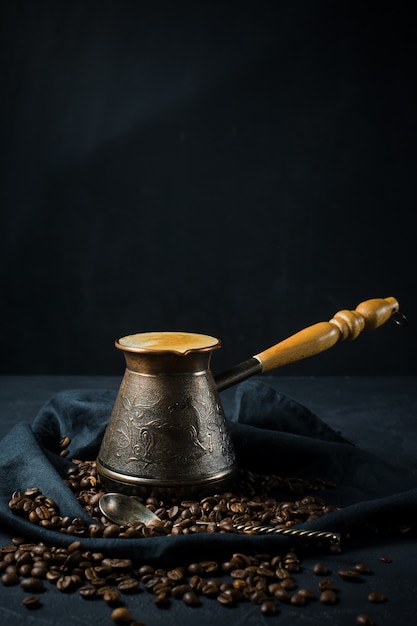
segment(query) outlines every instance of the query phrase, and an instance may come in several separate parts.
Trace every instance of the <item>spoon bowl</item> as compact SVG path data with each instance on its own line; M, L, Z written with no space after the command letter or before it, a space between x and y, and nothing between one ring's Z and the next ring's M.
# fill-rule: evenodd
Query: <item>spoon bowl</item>
M119 493L104 493L100 499L98 504L99 508L103 515L113 522L120 525L124 525L134 521L141 522L147 525L153 521L161 519L156 514L143 504L136 497L132 497Z

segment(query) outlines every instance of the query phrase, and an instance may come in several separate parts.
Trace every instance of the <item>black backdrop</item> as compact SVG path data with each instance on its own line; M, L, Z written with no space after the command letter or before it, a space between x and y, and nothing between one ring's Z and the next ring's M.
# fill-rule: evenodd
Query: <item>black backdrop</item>
M415 23L400 2L366 9L367 3L332 2L150 3L121 0L1 1L2 84L1 113L1 374L123 374L124 364L112 341L125 334L148 330L185 330L214 334L222 339L223 349L213 357L213 370L221 371L314 322L329 319L341 308L354 308L363 299L392 295L398 298L411 323L405 331L389 324L315 358L285 367L285 375L352 375L415 374L416 255L414 230L416 145Z

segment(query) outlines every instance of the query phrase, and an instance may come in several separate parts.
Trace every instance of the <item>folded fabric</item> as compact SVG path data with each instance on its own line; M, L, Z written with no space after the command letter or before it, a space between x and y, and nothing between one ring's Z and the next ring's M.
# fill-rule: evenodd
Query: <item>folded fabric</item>
M257 473L267 473L285 477L297 477L310 480L321 479L334 482L336 487L327 490L323 498L341 508L298 527L344 533L370 523L386 524L393 520L409 523L417 508L417 473L361 450L331 428L305 407L278 392L263 382L252 380L237 387L234 405L227 416L230 433L236 449L240 466ZM0 539L5 543L13 536L22 536L29 540L40 541L54 545L67 545L74 537L38 526L13 513L7 505L13 492L37 486L44 495L54 499L63 515L82 518L87 524L93 522L63 479L72 461L60 455L60 439L67 435L71 438L70 459L95 460L116 396L115 390L65 390L51 398L40 411L32 424L18 423L0 443ZM191 550L201 558L229 551L256 549L265 552L291 541L279 535L250 535L222 533L200 533L195 535L155 537L136 539L82 538L86 546L111 554L135 556L150 562L162 558L174 561L183 556L185 549Z

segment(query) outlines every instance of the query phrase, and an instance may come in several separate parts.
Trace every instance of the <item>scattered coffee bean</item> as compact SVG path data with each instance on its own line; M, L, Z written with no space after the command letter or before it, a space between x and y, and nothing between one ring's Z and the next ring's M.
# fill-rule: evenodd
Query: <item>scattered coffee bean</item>
M332 589L334 589L334 584L333 580L325 578L326 579L321 579L318 584L319 589L322 591Z
M341 567L338 571L339 576L344 580L348 582L357 582L360 580L359 573L357 570L346 569Z
M183 601L186 605L195 607L199 605L200 601L197 595L194 591L188 591L183 594L182 599Z
M130 610L125 607L118 607L113 610L111 614L111 618L115 623L120 624L129 624L132 620L132 616Z
M321 593L320 598L319 598L321 603L331 605L336 604L337 600L337 596L335 592L331 589L327 589Z
M25 591L34 592L39 592L44 590L44 586L42 580L38 578L32 577L28 577L26 578L22 578L20 581L20 585Z
M278 601L286 603L290 602L291 597L288 591L282 588L280 588L275 591L273 595Z
M60 439L59 446L62 449L69 447L68 446L71 442L71 440L69 436L64 436Z
M231 596L224 593L220 593L217 597L217 601L224 606L231 606L235 604L234 600Z
M374 622L368 614L358 614L356 618L356 624L359 626L374 626Z
M91 585L86 585L84 586L79 588L79 593L82 598L89 599L96 597L97 593L97 589L95 586Z
M356 564L355 565L354 567L356 571L361 574L371 574L371 571L369 567L366 563L361 562Z
M5 586L14 586L19 584L20 579L18 574L14 573L6 573L2 575L1 580L2 584Z
M369 602L374 603L381 603L385 602L386 599L383 593L378 591L373 591L369 593L368 598Z
M315 575L326 575L329 573L329 569L325 563L319 562L314 565L312 570Z
M119 592L115 589L107 587L108 588L103 591L101 590L104 588L99 588L97 592L103 599L106 604L111 605L115 605L119 602L120 598L120 596Z
M264 615L275 615L277 611L276 603L272 600L265 600L260 606L260 612Z
M392 563L392 558L386 555L382 555L379 560L384 563L388 564Z
M40 607L41 603L39 597L35 596L28 596L24 598L22 602L25 607L29 609L34 609Z
M296 583L294 579L290 577L283 579L280 584L282 588L287 590L291 590L295 589L296 585Z
M299 595L301 595L306 598L307 601L315 600L316 598L315 594L309 589L305 588L302 588L297 591L298 596Z
M295 594L291 596L290 601L291 604L297 606L303 606L308 603L307 602L307 598L303 595L298 593L295 593Z
M136 592L138 588L139 584L139 583L136 579L128 577L120 581L117 586L120 591L125 594L130 594Z

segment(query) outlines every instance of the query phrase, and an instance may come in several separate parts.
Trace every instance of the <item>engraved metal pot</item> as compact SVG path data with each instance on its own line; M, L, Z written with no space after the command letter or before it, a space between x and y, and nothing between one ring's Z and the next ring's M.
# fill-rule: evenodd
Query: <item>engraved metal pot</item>
M124 352L126 369L97 460L97 468L106 490L142 495L149 494L190 494L224 487L232 481L236 471L236 457L217 390L209 365L212 352L220 347L220 340L207 335L172 332L151 332L126 336L116 341L116 347Z
M169 332L150 332L126 336L116 341L116 347L124 352L126 369L114 407L97 457L97 468L105 489L138 495L153 494L178 496L182 494L189 496L228 488L237 472L236 455L228 431L218 392L249 377L319 353L331 347L341 340L356 339L364 329L376 329L392 317L398 324L406 319L399 315L399 302L392 297L367 300L359 304L355 310L341 310L327 322L319 322L259 353L213 379L210 367L210 359L213 351L220 347L220 340L204 334Z

